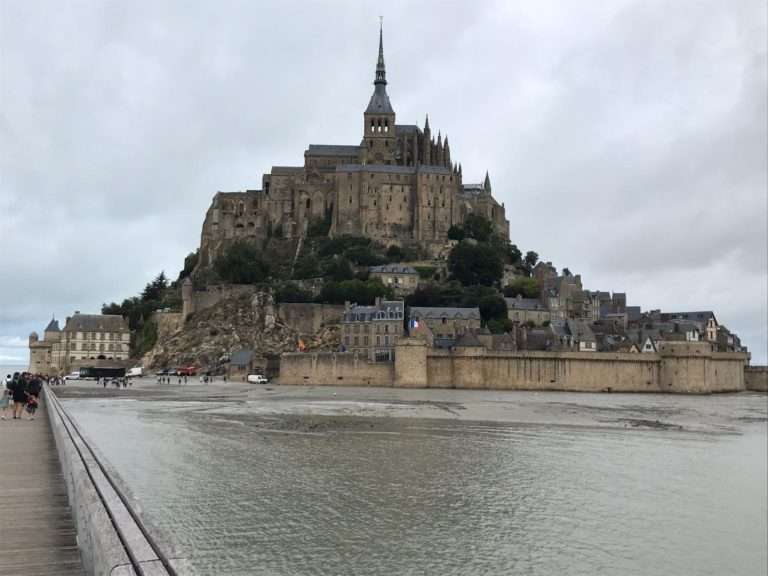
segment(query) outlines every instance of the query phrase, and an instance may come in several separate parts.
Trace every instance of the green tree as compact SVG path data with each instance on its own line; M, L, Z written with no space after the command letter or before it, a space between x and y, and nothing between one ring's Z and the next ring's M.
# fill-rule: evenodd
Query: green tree
M449 229L447 235L449 240L453 240L460 241L465 238L465 232L463 226L453 225Z
M346 280L350 280L354 278L354 272L349 261L343 257L338 257L326 261L323 268L323 276L329 277L334 281L338 282Z
M536 265L538 261L539 256L536 252L532 251L528 251L525 256L524 260L524 264L526 268L530 273Z
M338 282L329 282L324 285L317 300L324 303L342 304L348 301L366 305L374 303L376 297L380 297L391 298L391 290L383 285L379 279L372 279L365 281L355 279Z
M467 242L461 242L452 249L448 261L448 266L451 276L466 286L479 284L489 286L498 282L503 274L503 263L497 252L490 246L482 244L471 244Z
M270 268L269 264L263 260L255 245L247 241L239 240L230 245L221 257L215 261L214 268L221 278L228 282L238 284L252 284L266 280L269 276Z
M158 275L154 280L147 284L142 294L142 299L146 302L156 302L160 300L163 292L168 286L168 281L163 271Z
M479 242L488 242L493 232L493 224L487 219L479 214L469 213L465 219L463 227L465 235L468 237L473 238Z
M199 249L194 252L189 253L185 258L184 263L184 268L180 272L178 277L177 282L182 280L187 277L190 276L197 264L199 259Z
M293 279L300 279L315 278L321 275L317 258L312 253L306 253L299 257L296 262L294 267L293 274Z
M497 293L479 297L478 305L483 322L487 323L491 320L502 320L507 318L507 307L505 299Z
M503 291L505 296L514 298L520 295L525 298L538 298L541 292L541 288L535 279L528 277L520 277L522 278L517 278L509 285L505 287Z
M388 262L401 262L404 257L404 252L399 246L395 245L390 245L385 253Z
M301 289L298 285L288 282L279 286L275 293L275 300L279 302L293 303L310 302L314 301L311 292Z

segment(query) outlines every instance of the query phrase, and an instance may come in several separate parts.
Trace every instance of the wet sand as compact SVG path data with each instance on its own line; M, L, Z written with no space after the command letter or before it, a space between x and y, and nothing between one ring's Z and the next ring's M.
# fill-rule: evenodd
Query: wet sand
M700 396L649 394L602 394L586 393L377 388L357 387L315 387L260 385L218 381L203 385L196 379L189 379L187 384L159 384L153 379L137 379L128 389L102 388L92 381L73 383L54 389L61 398L120 398L136 400L195 403L198 409L207 413L234 416L247 419L266 429L322 430L375 427L389 427L384 419L414 418L419 419L443 419L473 422L490 422L523 425L684 431L712 433L740 433L748 426L765 425L768 420L768 398L765 394L745 393Z

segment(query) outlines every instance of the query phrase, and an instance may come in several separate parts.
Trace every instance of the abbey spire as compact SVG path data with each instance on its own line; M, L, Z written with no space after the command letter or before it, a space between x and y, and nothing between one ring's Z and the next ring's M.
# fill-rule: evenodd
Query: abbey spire
M386 73L383 50L383 30L380 26L378 57L376 67L374 84L375 89L365 113L368 114L395 114L386 91Z

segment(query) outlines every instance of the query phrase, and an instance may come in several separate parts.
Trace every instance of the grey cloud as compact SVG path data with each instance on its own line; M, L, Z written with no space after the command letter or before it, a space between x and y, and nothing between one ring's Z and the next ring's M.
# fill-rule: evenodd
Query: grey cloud
M489 168L495 192L506 203L514 242L583 274L589 287L624 290L646 307L712 307L765 360L766 222L766 8L764 2L626 2L463 3L449 2L394 3L385 10L385 46L391 97L400 121L422 123L428 111L433 128L449 133L453 156L463 163L465 179L479 181ZM297 164L307 143L356 143L360 139L361 113L370 96L379 2L79 3L0 3L0 336L25 338L30 329L41 330L52 312L62 315L134 294L161 269L174 276L187 253L198 245L201 221L215 191L259 187L261 174L274 164ZM0 357L19 353L5 346L0 340Z

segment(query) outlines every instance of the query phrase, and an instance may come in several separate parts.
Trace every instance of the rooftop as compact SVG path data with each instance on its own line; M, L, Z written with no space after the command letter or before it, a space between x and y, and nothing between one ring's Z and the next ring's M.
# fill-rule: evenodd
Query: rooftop
M439 307L410 307L410 314L411 318L424 319L441 319L444 317L450 319L467 319L480 320L480 315L479 308Z
M76 314L67 320L64 330L66 332L82 331L87 332L99 331L106 332L127 332L128 328L126 323L122 316L116 315L100 315Z
M407 274L412 274L417 275L418 273L414 268L407 266L400 265L396 264L389 264L385 265L375 266L369 268L369 272L374 273L384 273Z

